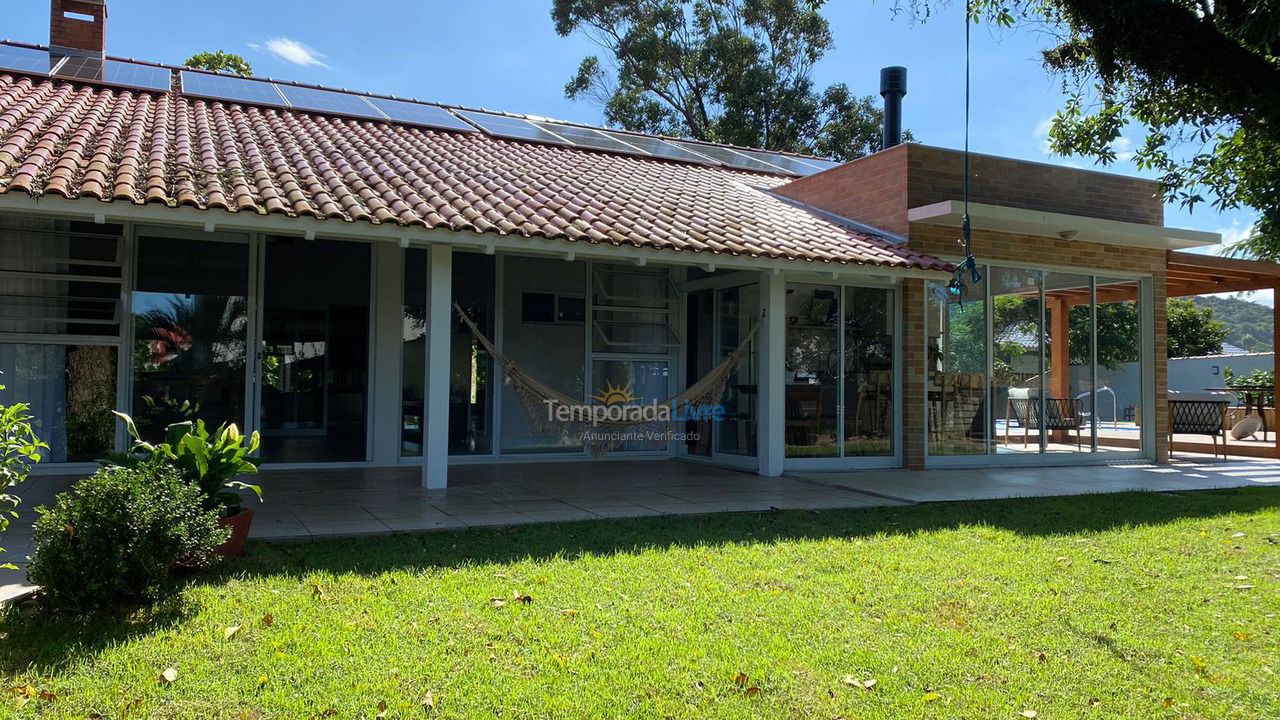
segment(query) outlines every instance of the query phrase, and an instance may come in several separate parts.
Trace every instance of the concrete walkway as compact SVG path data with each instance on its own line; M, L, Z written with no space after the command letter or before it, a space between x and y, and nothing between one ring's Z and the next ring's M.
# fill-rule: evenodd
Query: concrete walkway
M1280 461L1213 461L1202 456L1163 466L1135 463L1085 467L949 469L922 471L885 470L831 473L792 473L773 479L692 462L648 461L571 462L460 466L451 467L451 488L429 491L420 487L420 471L414 467L263 472L256 481L264 487L266 504L247 503L256 510L251 536L256 539L296 540L597 519L798 509L812 510L900 505L929 502L1139 491L1181 491L1250 486L1280 486ZM30 551L35 506L51 503L54 495L68 488L75 478L36 477L18 489L25 502L0 543L9 550L5 558L22 568ZM0 600L31 590L21 571L0 571Z

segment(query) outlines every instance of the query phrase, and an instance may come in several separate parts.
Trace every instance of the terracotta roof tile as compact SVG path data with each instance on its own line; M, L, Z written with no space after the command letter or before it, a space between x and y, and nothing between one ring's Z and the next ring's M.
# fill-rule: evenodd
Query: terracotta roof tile
M152 203L224 211L283 215L558 239L568 241L825 262L946 270L949 265L870 233L840 224L767 193L788 179L717 167L506 140L481 133L460 133L160 94L93 87L62 81L0 73L0 191L139 204Z

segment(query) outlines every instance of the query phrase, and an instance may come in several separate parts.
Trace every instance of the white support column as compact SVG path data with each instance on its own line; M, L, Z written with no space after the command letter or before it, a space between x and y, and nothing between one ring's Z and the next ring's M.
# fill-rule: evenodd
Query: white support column
M758 375L758 449L759 475L769 477L782 475L785 450L785 392L784 375L786 328L785 319L785 277L772 271L763 271L760 276L760 301L764 314L757 340L759 364Z
M453 320L452 301L452 246L434 243L430 248L428 279L425 397L424 410L423 486L430 489L447 488L449 401L450 351L451 324Z
M374 264L373 381L369 389L371 397L372 460L375 465L392 465L398 462L400 456L403 407L401 398L403 342L403 250L394 244L382 242L372 244Z

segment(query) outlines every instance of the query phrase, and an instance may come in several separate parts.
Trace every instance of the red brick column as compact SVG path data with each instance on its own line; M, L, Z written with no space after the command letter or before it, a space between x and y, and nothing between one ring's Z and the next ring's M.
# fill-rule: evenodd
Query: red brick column
M926 361L925 282L919 279L908 279L903 282L902 299L903 329L901 341L902 351L902 455L904 468L912 469L924 469L926 453L925 381Z
M1170 450L1168 438L1169 418L1167 397L1168 381L1167 305L1167 290L1165 272L1158 272L1152 278L1153 296L1152 316L1154 321L1154 378L1155 406L1153 415L1155 419L1155 442L1154 461L1159 464L1168 463Z

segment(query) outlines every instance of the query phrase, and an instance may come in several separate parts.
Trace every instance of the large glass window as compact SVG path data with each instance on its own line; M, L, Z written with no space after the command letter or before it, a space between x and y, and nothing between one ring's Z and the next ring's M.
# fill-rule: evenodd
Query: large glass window
M735 372L729 377L723 402L724 418L715 428L717 452L725 454L756 456L758 421L757 415L758 391L757 342L752 342L742 357ZM721 362L740 345L760 317L759 285L752 284L718 290L718 329L716 363Z
M885 289L807 285L789 285L786 292L785 440L787 457L887 456L893 454L893 312L891 291Z
M892 291L885 289L850 287L845 289L843 354L844 388L843 450L845 456L885 456L893 454L894 393L894 312Z
M143 235L138 239L136 288L131 298L134 330L132 415L145 439L160 440L169 424L200 418L213 427L225 422L245 423L245 372L249 251L247 241L201 241Z
M839 380L841 369L839 345L839 332L841 313L838 287L794 285L788 287L786 293L787 336L785 374L785 429L787 457L821 457L838 456Z
M527 372L568 397L585 399L586 364L587 360L586 323L583 305L587 289L586 263L573 263L558 259L507 256L503 258L502 352ZM567 435L535 433L530 427L522 404L514 388L508 385L502 388L502 423L501 452L515 454L568 452L582 447L577 439Z
M114 448L115 419L111 412L116 407L118 347L101 345L18 344L0 342L0 386L0 404L29 403L36 435L49 446L43 458L50 462L89 462L103 457Z
M489 454L493 448L493 392L494 362L469 329L456 318L452 318L451 351L449 450L452 454ZM453 262L452 284L455 301L488 337L494 337L495 309L495 256L455 251Z
M966 288L963 295L951 294L944 283L929 283L927 299L928 366L927 395L928 452L934 455L982 455L987 453L990 420L988 410L987 333L986 276L980 283Z
M369 246L365 243L273 237L266 243L263 309L262 402L263 458L272 462L361 461L367 457L366 419L368 392L369 318L371 255Z
M1097 424L1097 443L1099 451L1132 451L1141 447L1141 425L1150 417L1143 406L1142 391L1145 382L1142 374L1140 284L1132 280L1098 277L1096 281L1097 355L1095 400L1091 410Z
M928 285L928 451L930 455L1074 453L1141 450L1142 405L1140 281L993 266L984 268L984 281L957 296L938 283Z
M120 226L40 218L0 217L0 333L14 333L119 338L121 329L121 282L123 264Z

